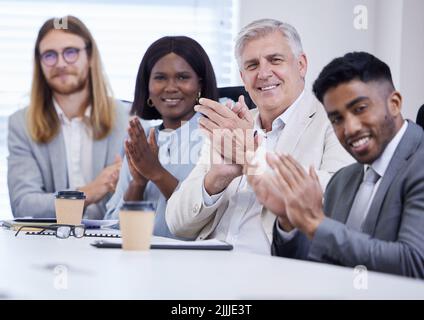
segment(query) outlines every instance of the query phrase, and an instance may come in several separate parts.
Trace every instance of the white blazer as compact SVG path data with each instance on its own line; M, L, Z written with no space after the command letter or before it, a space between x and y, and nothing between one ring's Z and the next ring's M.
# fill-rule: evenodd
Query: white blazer
M355 161L340 144L327 117L325 110L319 101L311 94L305 92L292 114L289 121L285 126L278 140L275 151L279 153L290 154L306 168L312 165L316 168L323 190L334 172ZM219 200L213 205L209 207L204 207L202 191L204 178L210 167L210 141L205 139L201 156L198 163L191 173L174 193L168 201L166 212L166 221L171 232L178 236L189 238L205 239L214 231L223 215L227 213L229 199L239 191L241 177L235 178L225 190ZM276 216L265 208L261 206L261 219L264 230L270 242L272 241L272 231ZM246 210L250 199L241 205L242 210ZM255 109L250 111L255 115L259 110ZM250 197L255 197L253 191Z

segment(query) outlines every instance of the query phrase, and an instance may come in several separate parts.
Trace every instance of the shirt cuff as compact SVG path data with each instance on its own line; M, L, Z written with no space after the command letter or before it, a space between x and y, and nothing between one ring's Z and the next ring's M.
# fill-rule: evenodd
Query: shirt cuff
M276 228L278 233L280 237L285 242L291 241L296 235L298 231L298 229L292 229L291 231L287 232L281 229L278 222L278 218L276 221Z
M205 207L209 207L213 205L219 200L222 195L224 191L221 192L221 193L214 195L209 195L207 192L203 182L202 187L202 189L203 203Z

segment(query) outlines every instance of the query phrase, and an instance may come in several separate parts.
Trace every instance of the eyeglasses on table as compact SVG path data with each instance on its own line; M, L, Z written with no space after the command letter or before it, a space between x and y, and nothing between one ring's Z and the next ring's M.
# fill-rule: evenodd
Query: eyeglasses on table
M52 231L57 238L64 239L68 238L72 236L76 238L82 238L85 234L85 225L76 225L56 224L45 226L29 225L20 227L15 234L15 238L23 229L42 229L34 234L44 235L49 234L44 231Z

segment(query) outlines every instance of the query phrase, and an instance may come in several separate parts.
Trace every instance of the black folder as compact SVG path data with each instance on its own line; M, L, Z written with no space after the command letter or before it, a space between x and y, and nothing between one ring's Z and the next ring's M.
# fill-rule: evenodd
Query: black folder
M206 244L206 245L199 243L202 241L188 241L184 243L180 241L173 244L152 244L150 248L153 249L169 249L176 250L174 249L183 250L233 250L233 245L223 242L218 243L214 244ZM113 242L102 240L97 240L90 244L97 248L107 248L120 249L122 248L122 244L118 242Z

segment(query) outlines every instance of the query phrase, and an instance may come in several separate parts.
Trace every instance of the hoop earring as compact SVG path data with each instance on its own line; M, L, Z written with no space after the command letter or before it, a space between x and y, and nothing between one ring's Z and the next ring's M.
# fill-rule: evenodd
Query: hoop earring
M153 102L151 98L148 98L147 101L147 105L150 107L154 107Z

